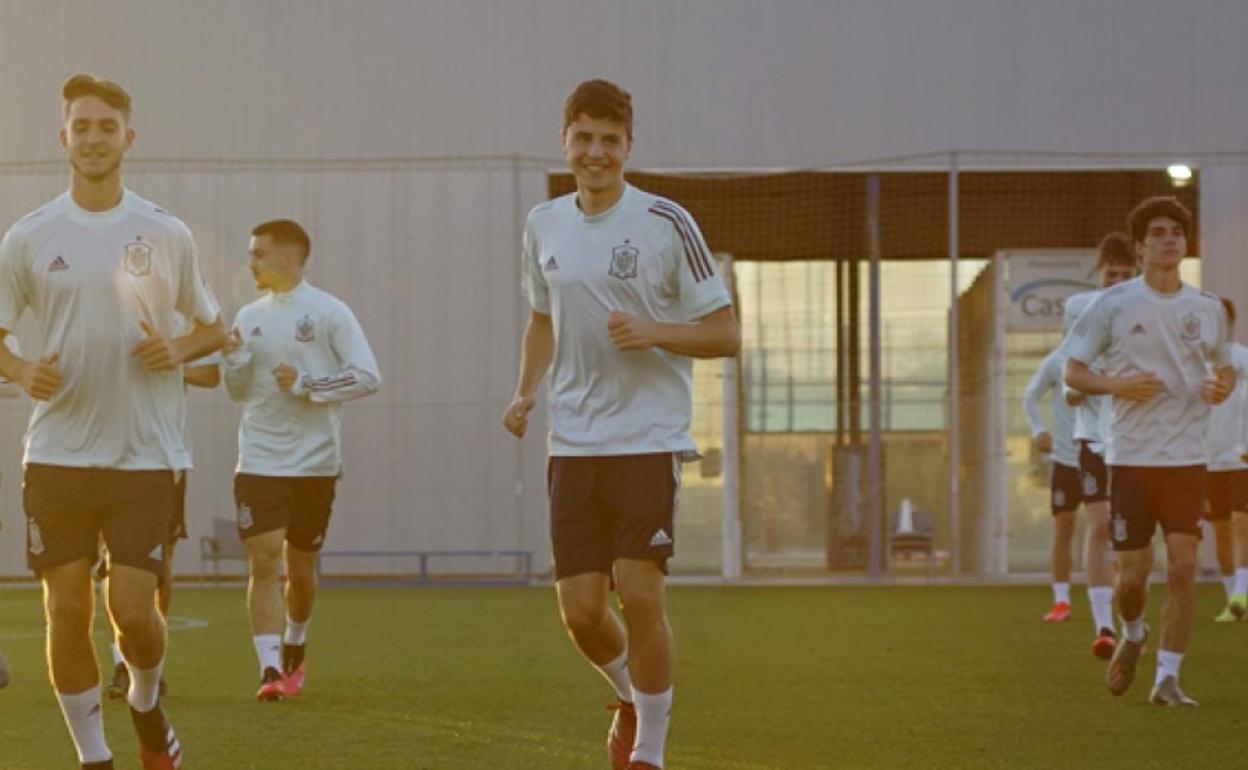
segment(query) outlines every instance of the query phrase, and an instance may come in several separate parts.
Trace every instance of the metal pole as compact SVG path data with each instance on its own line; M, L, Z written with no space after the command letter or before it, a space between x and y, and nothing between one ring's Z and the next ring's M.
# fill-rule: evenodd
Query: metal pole
M516 550L523 550L525 541L524 512L525 487L524 482L524 462L525 440L512 441L514 448L514 521ZM522 208L521 157L513 156L511 165L513 237L512 242L518 251L523 238L524 230L524 214ZM523 329L527 320L526 308L519 291L511 293L517 303L517 329ZM520 287L521 278L521 260L512 258L514 285ZM516 345L517 359L515 371L519 371L520 346Z
M960 469L960 420L959 397L960 381L958 369L959 346L958 277L959 242L958 220L959 206L958 192L959 180L957 152L951 152L949 157L948 192L948 213L950 280L950 301L948 355L949 381L948 435L949 447L949 497L950 575L957 576L961 572L961 522L959 473Z
M868 482L869 540L868 572L873 579L882 576L884 557L884 515L882 503L881 446L880 424L881 412L880 262L881 257L879 211L880 177L874 174L867 177L867 212L869 243L869 406Z
M743 575L742 531L739 488L740 450L739 438L740 434L737 369L738 358L724 358L722 362L722 436L723 450L722 454L721 535L721 575L725 582L737 582ZM734 296L734 280L731 255L723 254L720 264L724 282L730 296Z
M845 445L845 434L847 411L846 401L845 364L846 357L845 344L845 263L839 256L835 261L836 282L836 335L835 339L836 359L835 375L836 379L836 445L838 449Z

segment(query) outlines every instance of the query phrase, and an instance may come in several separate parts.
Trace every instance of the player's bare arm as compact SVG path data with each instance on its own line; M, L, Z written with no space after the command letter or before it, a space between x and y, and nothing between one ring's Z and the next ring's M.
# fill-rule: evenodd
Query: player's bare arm
M1233 366L1223 366L1215 370L1213 378L1207 379L1202 383L1201 396L1204 401L1211 405L1220 404L1226 400L1234 389L1236 382L1236 374Z
M1163 390L1163 384L1156 376L1149 372L1143 372L1124 377L1111 377L1098 374L1089 368L1085 363L1074 358L1068 358L1064 370L1064 382L1070 387L1083 393L1092 395L1107 394L1133 402L1146 402Z
M532 311L525 329L522 342L520 370L515 395L505 411L502 421L504 427L516 437L523 437L527 429L527 415L535 406L534 394L554 358L554 332L550 315Z
M219 366L212 364L206 365L192 366L185 367L183 371L183 379L186 384L196 387L214 389L221 381Z
M740 331L733 311L730 305L716 310L690 324L659 323L616 311L608 317L607 329L614 347L622 351L638 351L659 347L670 352L695 358L735 357L740 347Z
M59 391L63 381L63 374L56 365L59 355L54 352L34 361L28 361L14 354L5 346L0 343L0 378L7 379L17 383L27 395L36 400L48 400ZM0 342L8 334L0 329Z
M132 348L131 354L142 361L146 370L155 371L171 369L187 361L201 357L221 348L227 339L222 322L219 316L212 324L195 323L191 331L184 336L171 339L163 335L146 321L139 322L146 337Z

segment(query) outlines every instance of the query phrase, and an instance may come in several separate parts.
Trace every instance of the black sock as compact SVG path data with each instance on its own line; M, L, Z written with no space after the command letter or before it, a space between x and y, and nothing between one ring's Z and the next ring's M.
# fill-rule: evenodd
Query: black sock
M114 766L111 759L100 762L86 763L81 765L82 770L114 770Z
M139 741L150 750L157 753L165 753L168 748L168 738L169 726L159 705L148 712L138 712L133 707L129 708Z

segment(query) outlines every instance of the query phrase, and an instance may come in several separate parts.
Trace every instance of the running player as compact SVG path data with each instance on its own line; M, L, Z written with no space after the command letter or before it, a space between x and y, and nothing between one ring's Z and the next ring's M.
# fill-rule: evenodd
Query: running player
M548 485L557 595L563 621L579 651L609 680L618 697L607 744L612 768L662 769L672 696L673 644L665 607L665 565L674 552L674 515L682 454L695 450L690 438L692 358L734 356L739 348L739 331L728 294L696 224L679 205L627 185L622 172L633 143L631 95L610 82L595 80L580 84L564 103L562 148L576 182L576 192L536 206L528 215L523 242L522 283L532 310L524 332L516 394L502 417L505 428L517 437L524 435L540 381L551 368ZM618 590L625 626L607 606L612 584Z
M1236 372L1236 385L1228 400L1213 408L1205 438L1209 458L1207 518L1214 528L1217 558L1228 604L1215 619L1218 623L1242 620L1248 615L1248 462L1244 461L1248 448L1248 347L1234 341L1231 346L1231 353ZM1224 297L1222 301L1232 328L1236 318L1235 305Z
M1211 405L1224 401L1234 385L1225 311L1216 296L1184 284L1178 274L1191 228L1191 214L1173 197L1147 198L1128 217L1129 232L1144 266L1144 276L1104 291L1089 305L1062 346L1068 357L1065 381L1080 393L1112 395L1105 457L1111 473L1111 536L1119 567L1115 596L1122 619L1122 638L1107 668L1106 683L1115 696L1129 689L1148 634L1144 614L1153 533L1160 523L1167 551L1168 592L1162 614L1162 635L1152 700L1155 704L1197 706L1179 687L1179 669L1189 640L1195 594L1196 557L1206 481L1205 431ZM1105 374L1097 374L1089 365L1104 356Z
M64 83L61 140L71 168L69 191L15 223L0 246L0 337L9 332L27 308L40 326L45 347L40 358L28 361L0 347L0 371L37 401L26 436L23 500L27 521L27 560L44 584L50 676L83 768L112 768L112 757L104 736L100 705L100 673L90 637L93 611L91 571L102 536L110 559L106 605L132 675L128 699L145 770L167 770L181 766L181 748L162 710L157 693L165 656L166 627L152 599L164 574L163 558L177 475L191 465L181 427L185 406L179 366L219 347L225 340L217 303L200 274L194 242L185 225L163 209L123 188L121 164L133 141L129 95L116 83L78 74ZM173 336L178 313L194 324L188 335Z
M328 529L337 481L341 474L340 403L377 392L381 381L378 366L360 324L345 303L304 280L304 271L311 247L307 232L296 222L283 219L266 222L253 229L250 244L250 267L257 288L266 294L238 311L225 351L225 383L230 396L244 405L239 430L239 456L234 487L238 531L248 555L249 581L247 606L260 672L259 701L276 701L302 692L306 676L305 651L307 632L316 592L316 560ZM283 560L287 579L284 601L279 579Z
M1103 426L1107 417L1105 397L1087 396L1064 387L1065 400L1075 408L1074 438L1081 478L1081 491L1087 516L1083 555L1085 578L1094 627L1094 637L1091 648L1094 655L1107 660L1112 656L1117 640L1114 628L1112 604L1114 578L1109 535L1109 483L1104 458ZM1100 291L1135 277L1139 272L1138 261L1127 235L1112 232L1103 238L1098 248L1098 259L1094 270L1100 290L1074 294L1064 303L1063 332L1067 336L1079 316ZM1069 617L1069 603L1064 607L1059 604L1046 616L1045 620L1063 620Z

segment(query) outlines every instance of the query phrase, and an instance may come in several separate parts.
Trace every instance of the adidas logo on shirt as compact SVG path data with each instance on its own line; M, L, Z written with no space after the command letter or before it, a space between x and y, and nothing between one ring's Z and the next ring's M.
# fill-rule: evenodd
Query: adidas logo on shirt
M163 561L163 545L157 545L149 554L149 558L156 561Z
M250 337L258 337L263 336L262 329L258 326L254 326L250 333Z
M664 529L659 529L653 536L649 543L650 547L658 547L669 546L673 544L673 540Z
M1138 323L1132 328L1131 333L1133 335L1139 335L1146 334L1146 330L1141 323Z
M62 256L58 255L50 264L47 270L49 272L55 272L68 270L69 266Z
M544 271L553 271L558 269L558 264L556 260L555 255L552 254L544 264Z

